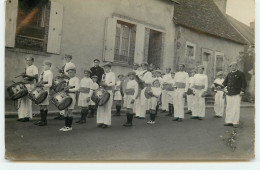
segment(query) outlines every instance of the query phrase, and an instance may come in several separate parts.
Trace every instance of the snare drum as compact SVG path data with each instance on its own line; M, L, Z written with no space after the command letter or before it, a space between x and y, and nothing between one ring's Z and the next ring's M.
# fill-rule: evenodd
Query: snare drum
M72 99L67 93L62 91L63 92L59 92L54 95L51 99L51 101L59 110L63 110L69 107L71 104L73 100Z
M64 77L57 76L53 81L53 84L52 88L57 94L57 92L61 92L67 85L67 83Z
M146 87L145 91L144 89L144 94L146 99L149 99L153 96L152 89L151 87Z
M16 83L8 87L7 90L9 94L9 96L11 99L12 100L16 100L25 96L28 94L28 91L24 83L20 82Z
M98 89L93 92L95 93L93 93L91 98L98 106L102 106L106 103L107 103L110 97L110 93L108 92L103 88L98 88Z
M37 87L35 88L29 93L28 98L34 102L34 103L38 105L39 104L43 102L47 97L48 96L48 92L41 87Z

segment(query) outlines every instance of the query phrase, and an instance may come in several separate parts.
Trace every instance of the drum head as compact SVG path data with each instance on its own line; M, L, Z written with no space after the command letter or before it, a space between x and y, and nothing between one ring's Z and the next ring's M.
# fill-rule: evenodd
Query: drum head
M110 93L106 92L108 93L104 93L102 97L98 103L98 106L102 106L107 103L110 97Z
M63 110L67 108L71 105L72 101L73 101L71 97L66 97L61 103L57 105L57 107L59 110Z
M53 90L56 92L61 92L66 86L66 81L63 81L53 86Z
M39 94L39 95L35 100L35 104L37 104L37 105L41 103L47 98L48 94L48 93L49 92L45 91Z
M146 98L146 99L150 99L152 96L151 91L151 87L147 87L144 92L144 94Z
M9 96L11 99L12 100L16 100L25 96L28 94L28 91L25 85L23 84L25 83L19 82L17 83L16 83L8 87L7 90L9 94Z

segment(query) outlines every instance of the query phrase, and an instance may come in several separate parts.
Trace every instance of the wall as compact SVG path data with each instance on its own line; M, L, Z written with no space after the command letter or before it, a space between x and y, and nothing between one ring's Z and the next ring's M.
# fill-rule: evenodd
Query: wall
M228 64L232 61L236 60L239 56L239 52L243 52L244 50L244 46L240 44L235 43L228 40L223 39L209 35L206 34L201 32L197 32L193 30L180 26L176 26L175 55L175 64L181 63L185 63L187 65L187 69L188 73L189 71L197 66L202 64L202 49L208 49L213 52L213 58L215 57L216 51L224 53L224 71L227 75L229 69L228 68ZM186 41L192 42L192 43L196 45L195 59L191 59L187 57L186 58L185 51ZM210 78L214 78L214 77L213 73L210 77ZM177 66L175 66L175 70L177 70ZM211 67L212 69L215 67Z

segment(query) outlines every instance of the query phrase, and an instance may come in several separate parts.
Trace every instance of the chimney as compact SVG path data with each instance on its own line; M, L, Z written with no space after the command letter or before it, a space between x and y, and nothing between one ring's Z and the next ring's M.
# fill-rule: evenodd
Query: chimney
M226 14L226 12L227 0L213 0L214 2L218 7L223 14Z

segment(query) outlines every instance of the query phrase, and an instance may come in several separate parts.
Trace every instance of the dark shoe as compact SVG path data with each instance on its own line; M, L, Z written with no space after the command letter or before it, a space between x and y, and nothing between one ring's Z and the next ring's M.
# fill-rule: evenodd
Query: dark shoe
M48 124L45 122L41 122L37 125L42 126L46 126Z
M225 123L224 126L233 126L233 124L231 123Z
M81 124L85 124L86 122L86 120L82 120L78 123Z
M34 125L38 125L42 122L40 121L38 121L34 123Z
M181 122L184 120L181 118L180 118L176 121Z
M218 115L215 115L212 117L217 118L218 118Z
M145 119L145 117L138 117L138 119Z
M167 111L165 110L160 111L163 113L164 113Z
M133 125L130 123L126 123L122 125L125 127L129 127Z
M103 124L102 128L108 128L108 126L109 125Z
M19 118L15 121L21 121L25 118Z
M74 123L79 123L83 120L81 119L77 121Z
M217 116L217 118L222 118L222 116Z
M25 119L24 117L22 121L21 119L21 122L28 122L29 120L29 118L27 116Z
M198 119L200 117L194 116L193 116L189 119Z
M185 112L185 114L191 114L193 112L191 110L187 110L189 111Z
M62 115L57 119L60 120L64 120L66 118Z
M139 118L139 116L134 116L134 118Z
M234 128L238 128L239 126L239 124L233 124L233 125Z
M198 117L198 120L203 120L203 118L202 117Z
M172 120L173 121L178 121L179 118L177 117Z
M98 124L97 127L101 128L103 125L104 124Z

